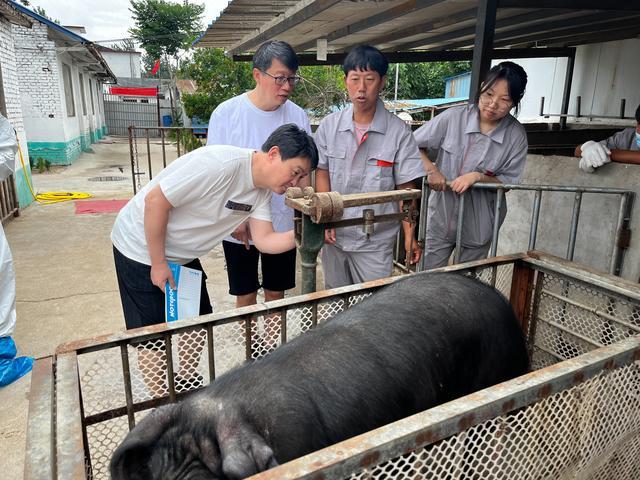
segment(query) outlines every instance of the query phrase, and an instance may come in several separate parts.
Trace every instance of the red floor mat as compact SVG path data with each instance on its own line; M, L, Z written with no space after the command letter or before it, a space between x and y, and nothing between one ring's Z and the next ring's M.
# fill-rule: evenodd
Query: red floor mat
M75 214L92 214L113 213L117 213L129 200L84 200L75 202Z

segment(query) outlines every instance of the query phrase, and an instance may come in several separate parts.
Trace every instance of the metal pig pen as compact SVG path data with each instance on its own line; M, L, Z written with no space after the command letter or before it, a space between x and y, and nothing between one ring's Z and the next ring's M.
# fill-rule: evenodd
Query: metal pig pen
M636 284L584 268L550 255L530 252L452 266L439 270L456 271L493 284L509 298L527 335L532 361L532 373L454 401L346 441L258 475L255 479L308 478L601 478L637 479L640 469L640 288ZM275 346L285 342L357 303L395 278L320 292L184 321L109 335L61 346L53 357L37 360L32 379L25 478L108 479L108 463L112 453L131 427L155 406L178 399L191 388L175 384L173 370L194 368L209 380L246 360L258 359ZM151 394L138 367L136 345L146 341L165 347L167 365L160 393ZM202 345L201 357L195 365L179 366L177 345L185 338Z

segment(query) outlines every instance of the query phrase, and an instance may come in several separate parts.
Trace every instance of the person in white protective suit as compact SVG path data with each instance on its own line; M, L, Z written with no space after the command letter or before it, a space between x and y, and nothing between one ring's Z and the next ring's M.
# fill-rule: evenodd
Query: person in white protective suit
M612 160L624 163L634 163L636 164L640 162L640 105L638 105L635 114L636 126L623 129L605 140L599 141L590 140L576 147L574 155L580 158L579 164L579 168L585 172L592 173L598 168L612 161ZM613 154L612 150L619 150Z
M11 336L14 332L16 321L16 315L15 304L16 300L15 277L11 252L0 222L0 387L7 385L21 377L30 371L34 360L29 357L16 357L16 346ZM8 120L0 114L0 181L5 180L15 171L15 158L18 146L14 130Z

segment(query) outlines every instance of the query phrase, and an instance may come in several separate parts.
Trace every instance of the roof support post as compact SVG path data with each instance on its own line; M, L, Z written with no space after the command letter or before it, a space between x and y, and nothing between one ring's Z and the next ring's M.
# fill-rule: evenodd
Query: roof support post
M575 61L575 48L572 52L567 58L567 63L561 108L561 112L559 112L565 116L561 116L559 122L560 130L566 129L567 120L567 116L570 99L571 87L573 74Z
M472 65L472 72L469 95L469 98L473 98L480 89L481 82L488 72L490 68L491 57L493 46L493 41L495 32L497 5L499 0L479 0L475 36Z

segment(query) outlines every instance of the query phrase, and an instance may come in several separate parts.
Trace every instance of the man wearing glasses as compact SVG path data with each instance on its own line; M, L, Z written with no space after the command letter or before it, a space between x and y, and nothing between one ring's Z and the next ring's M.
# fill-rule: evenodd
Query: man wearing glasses
M296 74L299 65L297 57L291 46L283 41L268 41L260 46L254 55L252 75L255 81L255 89L221 103L211 114L206 145L230 145L258 150L273 131L281 125L293 123L311 134L310 124L306 114L301 108L287 99L300 79ZM258 278L258 258L262 261L262 284L265 302L284 298L284 291L295 287L295 271L296 249L276 255L260 253L253 244L248 224L244 223L223 241L230 294L236 296L236 308L257 303L257 291L261 285ZM273 229L278 232L293 230L293 211L284 204L284 195L273 193L271 203Z

